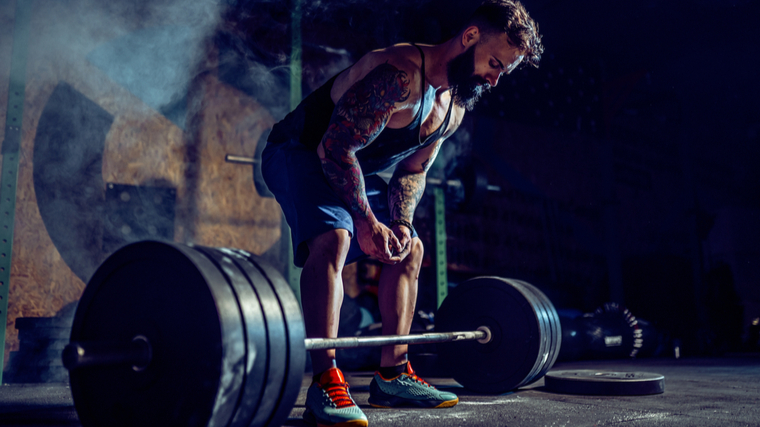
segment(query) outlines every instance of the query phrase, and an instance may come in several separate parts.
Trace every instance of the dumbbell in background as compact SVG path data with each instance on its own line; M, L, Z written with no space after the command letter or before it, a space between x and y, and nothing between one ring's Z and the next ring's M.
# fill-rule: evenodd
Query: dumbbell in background
M614 302L607 302L593 312L583 314L573 310L558 310L562 329L563 341L558 360L565 361L588 359L603 359L630 358L650 356L664 352L664 339L650 322L636 317L630 310Z

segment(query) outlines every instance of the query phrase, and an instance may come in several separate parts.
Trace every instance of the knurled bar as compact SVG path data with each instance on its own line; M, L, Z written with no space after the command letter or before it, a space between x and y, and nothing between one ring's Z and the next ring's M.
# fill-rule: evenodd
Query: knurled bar
M309 338L305 339L305 344L306 350L370 347L390 345L417 344L473 340L482 340L488 338L488 332L481 330L474 331L450 332L427 333L406 335L372 336L354 337L324 338Z

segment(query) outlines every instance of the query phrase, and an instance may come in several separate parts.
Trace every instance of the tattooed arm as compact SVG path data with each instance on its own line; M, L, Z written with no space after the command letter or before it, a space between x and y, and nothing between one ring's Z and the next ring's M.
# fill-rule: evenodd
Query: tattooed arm
M398 262L398 258L392 256L392 248L400 251L401 247L393 232L379 222L371 211L366 195L363 176L357 157L356 152L371 143L384 128L395 111L404 108L410 94L408 73L385 61L372 69L361 79L347 89L336 104L329 126L317 150L325 175L334 191L344 200L349 207L357 229L357 236L360 246L364 252L384 262Z
M403 220L412 223L415 210L424 192L428 171L432 165L445 139L452 135L458 128L464 114L463 109L457 107L453 110L449 127L441 138L429 146L416 152L398 164L389 183L388 199L390 208L391 218L395 220ZM394 230L403 248L401 255L404 256L409 249L409 243L411 239L411 230L404 226L394 225Z
M414 168L404 167L397 167L389 183L389 201L390 211L392 219L397 219L404 220L410 223L412 222L415 209L424 192L426 181L426 175L442 144L443 139L441 139L432 145L426 154L430 156L419 163Z
M444 139L441 138L429 147L416 153L405 160L397 166L389 183L388 196L391 218L395 220L403 220L412 223L414 212L424 192L427 176L427 172L432 164L441 146ZM402 248L400 255L405 257L410 249L411 235L411 230L406 227L396 224L393 228Z

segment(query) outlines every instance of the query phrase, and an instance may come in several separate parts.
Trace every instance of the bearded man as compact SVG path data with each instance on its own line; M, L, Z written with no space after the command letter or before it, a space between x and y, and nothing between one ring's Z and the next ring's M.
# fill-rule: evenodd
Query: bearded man
M414 211L424 191L427 173L444 141L453 134L482 94L498 84L500 76L514 71L520 64L538 65L543 49L537 25L518 0L485 0L455 37L437 45L401 44L370 52L304 99L296 109L274 126L262 155L262 171L265 182L281 206L291 230L295 264L303 267L300 286L306 333L309 338L336 337L343 294L341 272L345 265L367 255L384 263L378 289L383 335L403 335L409 333L416 303L418 275L423 257L423 246L412 225ZM380 366L371 383L369 403L377 407L450 407L459 402L456 395L436 389L415 374L406 358L407 345L383 346ZM312 424L335 426L367 426L367 418L351 397L344 376L335 364L335 350L311 350L314 380L307 393L305 420ZM395 166L394 174L387 184L375 174ZM373 206L368 195L383 194Z

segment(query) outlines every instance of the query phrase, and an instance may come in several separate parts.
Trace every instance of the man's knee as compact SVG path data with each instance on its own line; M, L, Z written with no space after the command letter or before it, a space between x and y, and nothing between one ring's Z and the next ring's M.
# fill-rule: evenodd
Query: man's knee
M421 265L423 259L424 253L424 246L422 242L419 238L413 238L410 244L411 245L409 254L404 261L408 263L410 268L419 269Z
M329 263L334 263L340 267L344 262L350 246L351 241L351 237L348 231L344 229L335 229L322 234L312 239L308 244L310 258L315 256Z

